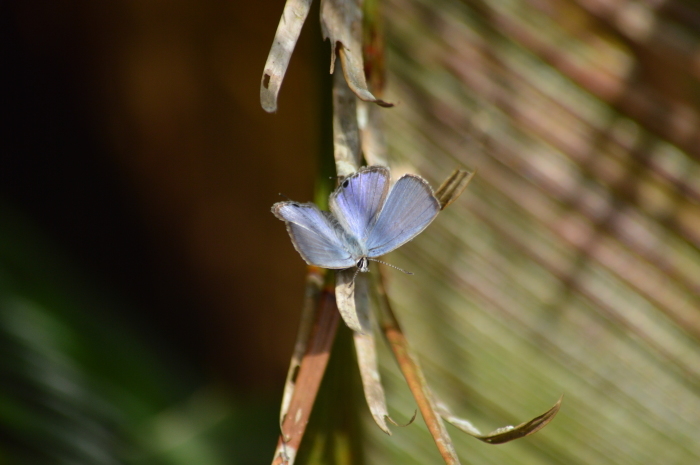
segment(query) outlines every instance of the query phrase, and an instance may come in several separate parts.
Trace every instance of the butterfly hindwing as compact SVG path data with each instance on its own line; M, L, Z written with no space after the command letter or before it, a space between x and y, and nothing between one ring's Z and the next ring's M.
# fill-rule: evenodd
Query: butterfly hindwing
M348 249L347 240L340 225L329 215L319 210L317 206L312 203L300 203L288 201L273 204L272 211L277 217L285 222L295 248L308 264L331 269L343 269L355 266L356 260Z
M418 176L412 175L405 175L399 179L391 189L365 244L368 252L367 256L372 258L381 256L397 248L412 239L421 232L430 224L440 211L440 205L427 181Z

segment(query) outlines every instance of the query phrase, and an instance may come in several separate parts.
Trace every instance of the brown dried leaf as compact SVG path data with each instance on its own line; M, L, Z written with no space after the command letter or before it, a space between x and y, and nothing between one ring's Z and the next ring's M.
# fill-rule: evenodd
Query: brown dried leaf
M362 60L360 52L356 52L355 49L349 49L341 45L338 50L341 59L341 63L344 75L351 89L361 100L374 103L382 107L390 108L395 105L375 97L368 88L365 77Z
M356 268L336 271L336 300L339 312L347 326L353 331L363 334L371 333L371 327L369 319L369 299L367 294L366 279L362 276L356 276Z
M369 304L368 281L364 276L357 276L357 286L355 291L359 320L367 324L368 330L365 334L354 332L353 337L365 396L372 415L378 426L385 432L392 435L386 423L388 416L387 406L378 368L375 340L372 326L371 309Z
M287 413L282 419L281 432L273 459L272 465L293 465L297 453L307 425L328 361L338 325L339 319L334 297L330 289L323 289L319 299L319 306L304 356L301 361L293 392L288 406Z
M298 331L293 353L287 375L284 390L280 413L280 427L288 411L290 402L296 386L296 375L301 364L302 358L307 351L308 342L312 327L316 317L316 307L323 283L323 270L316 267L309 267L306 282L305 294L300 324Z
M470 172L466 170L455 169L451 175L445 180L435 192L435 196L441 204L441 209L442 211L461 195L476 173L475 171Z
M313 0L287 0L275 36L273 43L266 62L260 88L261 104L264 110L271 113L277 110L277 97L292 54Z
M362 100L375 103L381 106L390 107L394 105L375 97L368 88L364 72L362 52L362 13L359 0L321 0L321 26L324 39L330 39L331 47L331 74L335 68L336 50L340 56L344 75L350 89Z
M437 408L441 416L449 423L466 433L484 442L491 444L501 444L533 434L541 429L549 423L559 411L562 402L563 396L548 411L537 417L529 421L516 426L508 426L499 428L488 434L483 435L467 420L459 418L451 414L444 404L440 403Z

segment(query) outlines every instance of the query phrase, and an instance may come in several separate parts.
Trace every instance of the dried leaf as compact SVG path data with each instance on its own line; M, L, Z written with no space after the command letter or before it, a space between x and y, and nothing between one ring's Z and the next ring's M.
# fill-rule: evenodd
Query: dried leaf
M461 419L451 414L444 404L438 404L438 410L441 416L448 422L459 429L476 438L484 442L491 444L501 444L533 434L541 429L549 423L559 411L563 397L562 395L553 407L543 414L529 421L516 426L508 426L499 428L488 434L483 435L467 420Z
M288 411L289 405L296 386L296 375L301 364L302 358L307 351L308 342L312 327L316 317L316 307L323 283L323 269L310 266L307 274L305 294L300 324L298 331L293 353L287 375L284 390L280 413L280 427Z
M362 100L375 103L386 108L394 105L374 97L368 88L364 72L362 52L362 14L359 0L321 0L321 26L324 39L330 39L331 47L331 74L335 68L336 50L340 57L344 75L350 89Z
M367 296L366 286L359 285L358 293L355 286L365 277L359 275L355 277L356 273L356 269L352 269L340 270L336 272L336 299L339 312L347 326L353 331L365 334L371 332L371 329L368 316L369 311L368 307L369 303Z
M435 192L436 197L440 203L442 211L446 208L463 193L469 183L472 179L476 172L474 171L471 172L466 170L455 169L451 175L445 180Z
M266 62L260 88L261 104L264 110L271 113L277 110L277 97L292 54L313 0L287 0L275 36L273 43Z
M293 465L297 453L302 439L326 368L337 329L339 320L333 293L330 289L323 289L319 299L319 307L311 334L308 340L306 352L301 361L294 389L292 394L287 413L282 419L281 434L278 440L272 465Z
M340 270L336 272L336 282L335 286L336 300L339 312L347 326L353 331L362 332L363 328L361 326L355 305L355 289L354 270L347 269L345 270Z
M415 410L413 415L409 420L408 422L404 424L400 424L390 417L388 415L386 418L387 420L396 426L401 427L406 427L408 426L414 422L417 416L418 411L416 410Z
M353 336L365 397L371 413L378 426L385 432L392 435L386 423L388 416L384 390L382 386L378 367L369 296L368 279L364 276L358 276L355 292L355 298L357 306L358 319L367 330L364 334L359 332L354 332Z
M333 76L333 125L334 155L336 167L336 172L339 177L349 176L360 168L361 156L357 118L356 97L349 89L342 74L336 71Z
M338 50L341 59L341 63L344 75L348 83L348 85L358 98L364 101L374 103L382 107L388 108L394 106L394 104L377 98L369 91L365 78L362 60L360 52L356 52L355 49L349 49L341 45Z
M363 334L356 332L353 334L359 367L366 400L373 418L382 431L390 435L392 434L387 425L388 411L386 403L385 396L378 369L375 339L373 333Z
M380 273L377 273L378 277L375 281L381 308L381 326L397 361L429 430L445 463L451 465L460 463L450 437L441 418L436 409L436 403L415 355L413 354L392 310L385 291Z

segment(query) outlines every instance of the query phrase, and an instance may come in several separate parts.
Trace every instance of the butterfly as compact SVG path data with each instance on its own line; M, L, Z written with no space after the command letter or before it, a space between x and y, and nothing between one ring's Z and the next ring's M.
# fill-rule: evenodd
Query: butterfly
M440 205L427 181L418 176L409 174L403 176L391 187L389 168L379 166L370 166L363 168L343 180L329 198L330 212L320 210L315 204L286 201L275 203L272 208L272 213L285 223L294 247L308 264L330 269L346 269L355 266L362 272L367 272L369 261L394 250L414 238L430 224L440 211Z

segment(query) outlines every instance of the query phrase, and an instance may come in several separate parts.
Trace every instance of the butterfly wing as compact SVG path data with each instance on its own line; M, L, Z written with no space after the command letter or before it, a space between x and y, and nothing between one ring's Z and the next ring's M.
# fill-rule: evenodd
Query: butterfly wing
M397 248L412 239L421 232L430 224L440 211L440 205L427 181L418 176L412 175L405 175L399 179L390 191L383 207L370 233L366 243L368 257L379 257Z
M301 204L296 202L288 201L275 203L271 209L274 215L285 222L294 247L308 264L331 269L344 269L356 265L356 259L349 250L347 239L340 226L330 215L319 210L317 206L312 203Z
M332 194L329 200L330 209L342 227L361 244L366 241L368 234L375 222L378 214L384 204L389 190L390 180L389 170L385 167L373 166L362 169L345 179Z

